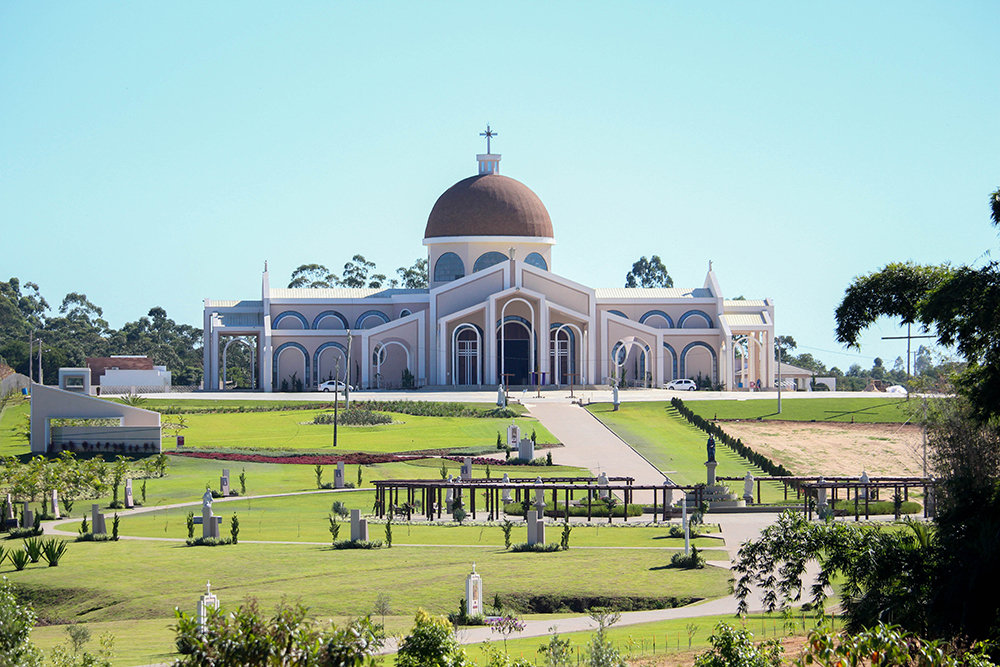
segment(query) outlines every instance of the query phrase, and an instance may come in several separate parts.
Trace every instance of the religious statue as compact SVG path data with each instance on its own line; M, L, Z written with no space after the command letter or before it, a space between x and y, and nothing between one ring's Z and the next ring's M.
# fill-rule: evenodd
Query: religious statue
M214 497L213 499L212 493L210 489L206 489L206 491L202 498L203 502L203 508L211 509L213 503Z
M498 394L496 404L499 407L504 407L506 403L506 399L504 390L502 384L498 386Z
M715 454L716 450L714 436L710 435L707 442L707 453L709 462L716 462Z
M744 479L744 497L752 498L753 496L754 477L750 471L748 471Z

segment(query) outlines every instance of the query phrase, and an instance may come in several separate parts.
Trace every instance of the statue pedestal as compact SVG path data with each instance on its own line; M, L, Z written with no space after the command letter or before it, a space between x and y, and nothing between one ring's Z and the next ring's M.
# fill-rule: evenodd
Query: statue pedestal
M705 464L707 468L707 487L715 486L716 478L716 468L718 464L716 461L707 461Z

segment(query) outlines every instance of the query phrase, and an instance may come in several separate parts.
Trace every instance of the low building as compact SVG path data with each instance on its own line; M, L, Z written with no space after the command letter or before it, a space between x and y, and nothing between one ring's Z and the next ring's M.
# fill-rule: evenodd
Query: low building
M110 357L87 358L86 363L91 372L91 386L99 388L98 393L109 394L148 393L165 393L170 391L171 383L171 373L163 366L154 365L152 359L139 355L115 355Z

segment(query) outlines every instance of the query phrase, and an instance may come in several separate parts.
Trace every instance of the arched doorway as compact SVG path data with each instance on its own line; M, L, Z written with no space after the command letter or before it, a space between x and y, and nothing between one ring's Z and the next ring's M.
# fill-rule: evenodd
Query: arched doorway
M497 358L497 375L508 385L528 385L534 366L531 356L531 331L530 323L518 316L508 316L503 324L497 328L497 349L501 351Z
M477 326L470 324L463 324L455 329L453 336L453 356L452 360L453 374L452 383L456 385L482 385L482 370L481 359L482 337Z

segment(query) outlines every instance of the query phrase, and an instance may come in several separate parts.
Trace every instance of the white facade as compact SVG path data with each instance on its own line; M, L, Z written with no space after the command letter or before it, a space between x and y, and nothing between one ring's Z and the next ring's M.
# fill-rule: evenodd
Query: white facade
M626 288L596 289L564 278L552 272L554 238L546 212L537 197L521 184L496 174L500 155L480 155L480 178L490 178L502 197L508 189L515 204L530 195L526 212L507 213L510 203L474 203L467 234L433 234L438 207L451 191L444 193L432 212L423 242L428 252L429 289L272 289L265 265L259 300L204 300L204 364L206 389L222 389L222 355L237 337L253 349L257 382L264 391L311 390L340 371L339 378L364 388L403 387L410 373L416 386L494 386L506 382L510 385L601 385L614 382L657 387L682 376L698 380L705 386L735 389L759 382L762 388L774 387L774 304L769 300L727 300L710 265L702 286L691 288ZM527 228L533 233L517 235L503 233ZM737 358L747 362L737 375ZM448 228L456 228L453 207Z

